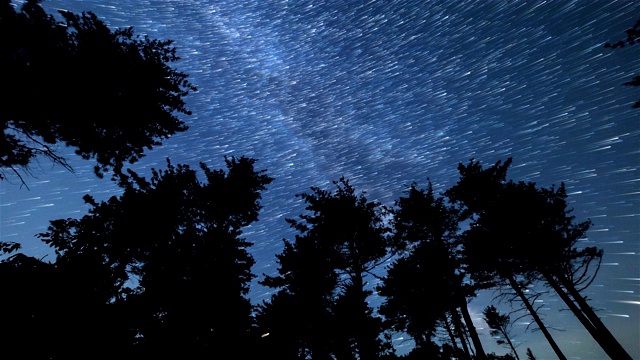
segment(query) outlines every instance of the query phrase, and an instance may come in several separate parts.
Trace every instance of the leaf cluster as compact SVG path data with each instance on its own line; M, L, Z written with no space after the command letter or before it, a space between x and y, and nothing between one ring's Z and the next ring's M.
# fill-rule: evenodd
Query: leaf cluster
M614 43L605 43L604 47L613 49L618 48L623 48L627 45L634 45L640 43L640 18L631 28L630 28L625 31L626 35L627 35L625 39L620 40ZM630 86L640 86L640 76L634 76L632 80L627 82L623 83L623 85ZM633 108L640 108L640 100L634 103Z
M165 41L136 36L132 28L112 30L92 12L77 14L61 10L62 21L58 21L41 8L38 0L28 0L17 13L9 1L4 0L0 6L0 39L4 45L0 48L0 65L4 70L3 84L9 91L2 98L0 105L0 168L17 173L18 167L27 170L37 156L43 156L71 170L66 158L57 149L57 144L72 147L83 159L96 159L95 173L100 177L111 168L118 175L125 164L135 162L144 156L144 151L160 145L162 140L187 129L186 124L175 115L188 114L183 97L196 88L187 80L188 75L171 68L169 64L179 59L170 40Z
M121 195L99 203L87 195L84 200L92 206L87 215L79 219L64 219L52 221L48 231L37 236L56 250L56 270L74 281L82 292L91 294L96 304L112 304L131 316L120 324L134 334L127 339L136 352L165 356L180 349L170 344L178 343L188 347L191 354L208 354L213 344L233 343L247 338L251 332L251 304L246 297L253 274L250 270L255 261L247 249L252 244L241 237L243 228L257 220L260 204L261 193L272 180L263 172L252 169L255 160L243 157L226 159L227 171L210 169L204 164L200 164L205 181L198 180L196 171L185 165L172 165L168 160L166 170L153 170L151 178L146 179L131 171L119 180L125 191Z

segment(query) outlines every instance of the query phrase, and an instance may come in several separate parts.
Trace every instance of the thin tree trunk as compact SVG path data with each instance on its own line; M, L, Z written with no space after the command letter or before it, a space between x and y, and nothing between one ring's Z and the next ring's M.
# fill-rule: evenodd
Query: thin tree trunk
M474 359L476 354L475 353L474 349L471 346L471 341L469 340L469 336L467 331L466 331L462 334L465 340L467 345L470 347L469 350L471 358Z
M521 360L520 359L516 350L511 340L510 339L506 330L501 328L500 330L507 341L515 356L517 360Z
M508 280L511 286L516 292L523 302L525 306L542 332L552 348L560 360L568 360L564 355L539 317L520 287L513 276L514 275L508 275Z
M579 310L581 315L586 317L597 335L597 337L592 334L594 338L608 355L613 359L626 359L631 360L631 357L612 334L595 313L592 308L569 280L561 277L562 284L564 287L574 299L580 308ZM554 277L545 275L545 279L553 286L550 282L554 282L559 289L553 288L558 292L563 291ZM569 305L567 301L571 302L575 306L570 300L562 299Z
M462 323L460 318L460 314L457 311L457 309L453 309L451 312L452 316L452 320L454 324L454 327L461 342L461 346L462 346L465 354L466 354L468 359L472 359L472 356L468 347L466 339L464 337L464 331Z
M542 273L543 276L547 282L556 292L576 317L590 334L594 339L603 349L610 357L612 356L605 347L606 347L606 344L603 344L603 339L597 329L594 325L578 307L571 299L567 293L562 288L556 279L547 273Z
M452 330L452 326L449 321L445 313L444 319L445 325L451 341L453 349L457 352L459 351L459 349Z
M482 345L475 327L468 311L467 305L466 298L462 297L462 302L460 308L464 319L467 326L468 331L473 343L475 349L476 355L478 359L486 359L486 355L483 349Z

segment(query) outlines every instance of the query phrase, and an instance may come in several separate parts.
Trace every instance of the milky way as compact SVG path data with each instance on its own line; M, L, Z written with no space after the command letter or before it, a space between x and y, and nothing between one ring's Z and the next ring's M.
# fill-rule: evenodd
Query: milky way
M488 165L512 156L515 160L508 177L548 186L565 182L577 220L593 219L587 242L605 248L604 264L595 282L585 293L610 329L635 358L640 358L638 343L640 316L640 220L640 110L630 107L640 96L638 89L620 85L640 72L640 45L614 50L602 48L605 42L619 40L640 15L640 4L629 1L480 1L188 1L67 1L43 2L47 10L93 11L113 27L134 26L136 32L160 39L173 39L182 59L174 66L188 74L199 90L186 98L193 116L183 118L191 128L152 151L132 169L147 175L151 167L162 167L167 156L175 163L197 164L201 160L216 168L223 167L223 155L245 155L259 159L258 165L276 179L263 197L264 209L259 222L245 230L257 262L255 274L275 272L274 254L280 250L282 237L293 237L283 218L297 216L303 207L293 195L317 186L329 189L330 182L344 176L372 199L391 205L408 183L432 181L437 190L443 190L457 181L456 164L474 158ZM27 180L31 191L9 182L0 184L1 240L22 242L24 252L53 260L48 248L34 238L52 219L81 216L87 210L80 198L88 192L100 200L119 193L111 182L94 178L91 163L74 158L71 150L60 149L70 154L74 175L43 160ZM548 295L541 300L548 323L567 331L554 333L570 358L599 359L606 356L568 312L558 312L558 298ZM523 353L529 346L539 358L554 357L539 333L524 332L526 317L513 328ZM488 348L493 342L478 318L490 294L469 304ZM256 286L251 294L255 303L269 297L265 289Z

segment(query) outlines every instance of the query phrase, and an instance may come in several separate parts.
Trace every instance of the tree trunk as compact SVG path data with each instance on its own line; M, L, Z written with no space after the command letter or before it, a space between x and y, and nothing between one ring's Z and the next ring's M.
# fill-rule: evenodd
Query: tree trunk
M556 279L547 273L543 273L543 275L548 284L552 287L576 317L590 334L594 339L605 351L611 357L612 355L605 348L606 344L603 344L603 339L598 331L594 325L578 307L571 299L568 294L564 291Z
M456 309L452 309L451 312L453 324L461 343L462 348L468 359L472 359L472 356L464 336L464 330L463 325L461 321L460 316Z
M575 314L606 353L613 359L626 359L631 360L632 358L610 332L583 297L575 288L572 282L564 277L560 278L562 285L573 298L580 308L578 309L575 304L562 289L556 278L548 274L542 274L547 281L561 297L566 304L570 307L571 311ZM585 322L589 324L588 327Z
M517 295L521 298L525 306L542 332L552 348L560 360L568 360L564 355L539 317L537 313L528 300L522 291L522 290L512 274L507 277L511 287L515 290Z
M486 355L483 349L482 345L475 327L468 311L467 305L466 298L462 297L462 302L460 306L461 311L464 319L467 326L468 331L473 343L475 349L476 355L478 359L486 359Z
M517 360L521 360L520 359L516 350L515 347L510 339L508 334L506 330L501 328L500 330L508 343L514 354Z
M449 335L453 350L457 352L459 351L459 349L452 330L452 326L448 320L448 319L445 313L444 320L448 335Z

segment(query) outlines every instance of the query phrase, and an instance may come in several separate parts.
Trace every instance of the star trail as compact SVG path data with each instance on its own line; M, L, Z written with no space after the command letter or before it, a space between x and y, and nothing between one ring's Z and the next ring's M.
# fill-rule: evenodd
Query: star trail
M603 265L593 285L585 292L607 326L634 358L639 358L640 318L640 110L630 108L640 95L637 88L620 85L640 73L640 45L613 50L602 47L605 42L619 41L640 16L640 3L629 1L415 1L349 1L175 0L171 1L49 0L42 4L47 10L92 11L112 27L133 26L136 32L160 39L173 39L181 60L174 64L199 89L185 98L193 116L183 117L191 129L164 142L131 168L147 176L151 167L163 167L168 156L174 164L206 162L212 168L222 168L224 155L244 155L260 159L256 166L276 179L263 195L261 220L245 230L256 259L255 274L273 274L282 238L293 238L284 218L297 216L304 208L294 194L307 191L311 185L325 188L343 175L370 197L390 206L410 182L426 183L428 177L439 192L458 181L457 164L473 158L487 165L513 157L509 178L537 182L541 187L564 182L578 222L590 218L594 223L586 243L604 248ZM17 179L0 183L0 235L3 241L19 241L25 253L53 260L53 254L33 236L45 230L49 220L82 216L86 210L81 197L88 192L99 201L120 193L114 183L94 177L91 163L77 158L67 150L75 174L42 160L27 180L30 190L20 187ZM606 356L573 317L562 309L556 296L544 296L539 300L549 324L566 331L553 333L566 354L575 359L600 359ZM525 349L529 346L540 359L554 356L539 332L526 331L527 317L514 326L515 340ZM469 305L488 349L494 343L481 323L481 310L493 295L482 295ZM266 290L256 285L250 294L255 303L268 298Z

